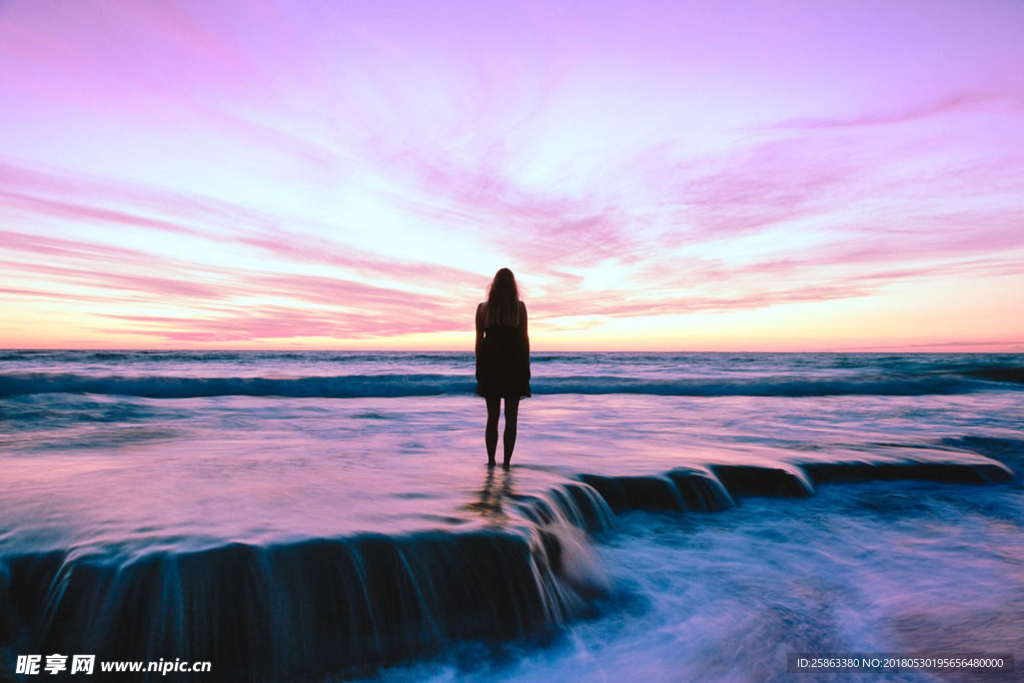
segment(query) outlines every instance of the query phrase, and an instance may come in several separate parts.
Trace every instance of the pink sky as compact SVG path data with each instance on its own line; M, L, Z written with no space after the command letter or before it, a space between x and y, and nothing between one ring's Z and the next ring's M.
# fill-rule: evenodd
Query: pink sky
M530 312L535 349L820 350L1024 350L1024 4L1017 0L796 2L230 2L0 0L0 347L233 348L471 348L473 311L497 267L515 270Z

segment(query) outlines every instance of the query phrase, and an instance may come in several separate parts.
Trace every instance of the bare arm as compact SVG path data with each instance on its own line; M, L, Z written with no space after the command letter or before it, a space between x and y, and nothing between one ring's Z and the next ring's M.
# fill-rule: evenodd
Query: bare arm
M477 308L475 318L475 327L476 331L475 346L475 356L478 362L483 339L483 305L481 302Z
M521 327L527 358L529 360L529 348L528 325L528 319L527 310L524 302L520 302Z

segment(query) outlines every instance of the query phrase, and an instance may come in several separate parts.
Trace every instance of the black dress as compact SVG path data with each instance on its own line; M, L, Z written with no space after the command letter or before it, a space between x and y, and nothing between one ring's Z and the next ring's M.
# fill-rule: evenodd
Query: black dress
M514 397L519 398L531 396L529 355L521 328L501 325L493 325L485 328L480 350L476 360L477 395L488 397Z

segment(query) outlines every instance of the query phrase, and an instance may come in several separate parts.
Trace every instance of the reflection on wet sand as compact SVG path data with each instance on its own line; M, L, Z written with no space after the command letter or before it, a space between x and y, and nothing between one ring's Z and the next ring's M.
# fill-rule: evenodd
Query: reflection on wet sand
M480 515L489 524L495 526L501 526L509 521L509 515L503 507L503 502L513 496L513 474L511 470L493 467L488 467L483 486L479 493L479 499L465 505L463 509L468 510Z

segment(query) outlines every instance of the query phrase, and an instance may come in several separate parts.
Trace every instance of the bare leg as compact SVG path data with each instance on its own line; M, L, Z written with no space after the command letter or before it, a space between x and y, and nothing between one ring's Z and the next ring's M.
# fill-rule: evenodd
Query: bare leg
M503 436L503 440L504 460L503 465L506 469L509 467L516 440L519 397L505 397L505 424Z
M485 431L485 441L488 457L488 465L494 465L498 435L498 424L500 412L500 399L496 397L486 397L487 415L487 419Z

